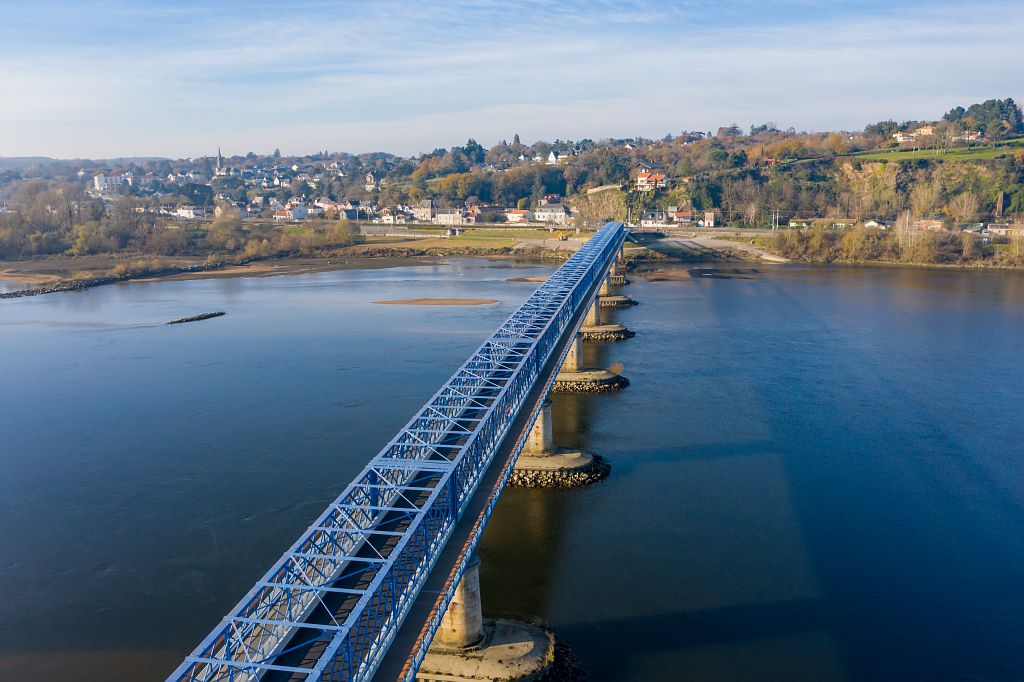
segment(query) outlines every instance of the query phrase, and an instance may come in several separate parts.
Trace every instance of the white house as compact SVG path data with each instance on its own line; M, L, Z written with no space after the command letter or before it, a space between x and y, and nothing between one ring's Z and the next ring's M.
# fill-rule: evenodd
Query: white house
M670 220L668 214L664 211L657 210L659 211L647 211L642 214L640 222L641 227L661 227L668 226Z
M176 214L178 217L186 219L200 219L206 216L203 208L190 205L186 205L178 208Z
M417 204L413 209L413 212L415 219L421 222L432 222L433 219L436 213L436 207L432 199L424 199Z
M522 209L510 209L505 211L506 223L513 224L520 224L530 222L534 216L530 210Z
M566 224L570 216L568 211L564 205L560 203L551 204L542 202L533 212L533 219L540 222L562 225Z
M446 225L461 225L467 223L465 210L458 208L442 208L436 210L435 214L432 220L433 224Z
M103 192L114 190L126 184L131 184L131 174L111 173L112 174L96 173L93 178L94 187L96 191Z
M645 192L667 187L667 180L665 175L660 173L648 173L644 172L638 174L635 180L635 187L637 191Z

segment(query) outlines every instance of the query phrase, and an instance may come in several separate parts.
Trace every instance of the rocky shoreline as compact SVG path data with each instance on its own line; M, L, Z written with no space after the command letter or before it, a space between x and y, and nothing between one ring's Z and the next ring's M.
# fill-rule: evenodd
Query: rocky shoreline
M610 464L600 455L592 454L592 460L587 465L578 469L562 470L513 470L508 485L514 487L537 488L567 488L587 485L604 479L609 475L611 468Z

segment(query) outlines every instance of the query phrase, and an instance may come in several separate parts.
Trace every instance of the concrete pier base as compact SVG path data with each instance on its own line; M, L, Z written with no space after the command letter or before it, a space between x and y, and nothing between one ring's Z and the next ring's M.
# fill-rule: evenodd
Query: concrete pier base
M606 478L610 472L610 465L599 455L571 449L558 449L554 454L538 456L524 454L519 457L509 481L509 486L538 488L542 487L559 488L575 487L590 484Z
M627 296L621 295L609 295L605 296L599 296L598 300L601 307L622 308L633 306L638 304L637 301Z
M614 286L625 286L630 284L630 281L623 275L620 274L616 275L609 275L609 283Z
M563 371L557 374L551 390L555 393L596 393L617 391L629 385L629 380L622 376L605 369L587 369L573 372Z
M581 326L579 333L582 339L590 341L618 341L627 339L635 336L635 332L620 324L585 324Z
M579 337L585 340L600 341L616 341L631 338L635 334L622 325L614 324L603 324L600 311L603 306L602 299L606 297L598 297L587 310L580 330ZM625 300L629 297L617 297Z
M473 555L466 569L416 676L422 682L458 682L471 680L488 681L537 680L547 671L554 659L554 640L551 634L539 628L521 622L508 620L486 620L482 618L479 582L479 558Z
M500 619L483 621L484 641L479 645L468 650L450 651L430 648L416 676L420 682L505 681L521 680L526 681L538 680L546 673L554 659L554 638L550 633L522 622Z
M573 487L594 482L607 476L611 467L599 456L572 449L558 448L554 446L550 400L545 400L513 469L509 484L516 487Z

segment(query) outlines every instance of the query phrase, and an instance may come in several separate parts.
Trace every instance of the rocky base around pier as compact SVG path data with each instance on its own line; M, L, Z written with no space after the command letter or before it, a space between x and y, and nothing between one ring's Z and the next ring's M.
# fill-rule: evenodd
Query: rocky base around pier
M416 675L418 682L439 682L513 680L528 682L543 679L555 661L555 644L553 635L546 630L518 621L500 619L484 621L485 640L479 645L466 650L447 650L431 646Z
M627 328L623 325L615 324L604 324L600 325L583 325L579 332L582 339L589 341L611 342L625 340L635 336L635 332Z
M599 296L598 299L601 307L615 308L626 308L631 306L638 305L637 301L627 296L621 295L609 295L607 296Z
M556 377L551 390L554 393L600 393L617 391L629 385L629 380L622 376L609 371L601 369L602 370L587 370L576 372L560 372Z
M556 636L555 643L554 660L546 674L540 678L541 682L588 682L590 677L578 660L568 643L561 640Z
M554 454L545 456L520 455L509 481L509 485L515 487L542 488L568 488L591 484L604 479L609 475L611 467L605 459L599 455L575 451L560 451Z

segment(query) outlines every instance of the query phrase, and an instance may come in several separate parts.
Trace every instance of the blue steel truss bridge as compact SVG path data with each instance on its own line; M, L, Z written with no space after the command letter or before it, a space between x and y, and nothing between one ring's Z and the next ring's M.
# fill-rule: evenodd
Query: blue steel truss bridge
M387 445L373 459L170 676L169 682L200 682L413 680L501 493L558 370L601 284L618 258L628 232L622 223L607 223L488 338Z

